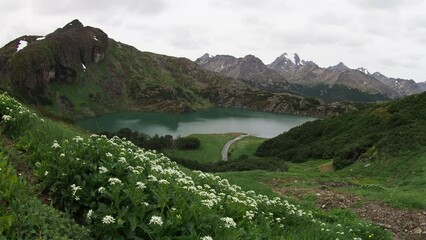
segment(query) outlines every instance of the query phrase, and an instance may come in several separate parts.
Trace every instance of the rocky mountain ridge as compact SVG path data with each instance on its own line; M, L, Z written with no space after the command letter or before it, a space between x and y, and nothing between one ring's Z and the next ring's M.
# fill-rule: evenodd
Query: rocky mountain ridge
M211 56L206 54L195 61L198 64L207 70L219 73L219 74L243 81L251 86L270 91L275 91L278 89L281 91L289 90L289 83L283 76L267 67L260 59L252 55L248 55L241 58L237 58L227 55L221 55Z
M255 81L251 80L252 85L262 88L269 87L273 87L276 92L291 90L305 95L322 99L329 102L350 100L348 101L365 101L367 102L397 98L422 92L420 88L414 81L410 80L388 78L380 73L371 74L366 68L351 69L341 62L339 64L325 68L320 67L312 61L305 61L296 53L290 54L284 53L275 59L271 64L265 65L261 65L261 60L251 55L251 59L257 59L256 69L268 68L276 72L257 71ZM253 69L245 69L238 66L244 64L244 58L238 58L223 55L213 56L206 54L194 61L205 69L217 72L223 75L230 77L237 78L243 81L248 79L247 75L253 74ZM282 83L286 80L289 84L284 87L277 85L266 85L271 83L271 77L277 73L283 77ZM223 59L232 59L232 63ZM239 75L234 75L236 70ZM261 75L267 72L267 75Z

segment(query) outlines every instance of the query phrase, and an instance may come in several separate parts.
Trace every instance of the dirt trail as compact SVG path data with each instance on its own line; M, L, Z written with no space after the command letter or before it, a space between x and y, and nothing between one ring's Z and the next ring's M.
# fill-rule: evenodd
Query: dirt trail
M395 240L422 240L426 239L426 210L418 210L414 211L397 209L379 201L370 201L362 197L346 193L340 192L333 187L341 187L341 184L329 183L323 183L320 188L280 187L279 185L289 180L284 179L278 179L269 183L272 187L274 191L284 195L294 197L299 200L308 195L315 195L316 199L315 203L317 207L325 210L333 208L339 208L348 209L354 212L358 217L369 221L392 232Z

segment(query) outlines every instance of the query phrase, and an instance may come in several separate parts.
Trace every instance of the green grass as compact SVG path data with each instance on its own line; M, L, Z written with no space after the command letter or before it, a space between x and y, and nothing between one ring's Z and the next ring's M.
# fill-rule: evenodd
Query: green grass
M265 180L267 180L282 176L281 173L270 172L262 170L257 170L253 171L234 172L230 172L216 173L218 175L229 180L230 183L240 186L242 189L247 191L252 190L258 193L266 195L270 197L274 197L277 196L277 193L273 192L269 185L265 184Z
M103 112L99 109L99 105L95 103L91 100L89 95L104 95L102 88L99 87L99 84L92 80L89 81L86 76L80 76L78 80L73 83L54 83L50 84L50 90L54 93L59 92L65 96L69 100L73 103L74 107L74 111L81 114L83 110L82 108L88 108L98 112ZM54 107L50 110L54 110L56 106L52 106Z
M259 145L265 141L265 140L266 139L253 136L249 136L242 139L233 144L230 148L230 159L238 159L241 155L245 154L250 158L259 158L254 155L254 154L259 146Z
M200 163L209 163L222 161L222 157L221 154L223 147L226 143L228 141L234 138L240 134L232 133L227 133L223 134L193 134L188 137L194 137L200 140L200 147L195 150L167 150L166 153L168 155L177 158L183 158L192 160L197 161Z
M237 172L219 173L219 175L229 179L232 183L240 185L246 190L253 190L268 195L273 194L271 188L268 184L277 179L283 179L286 181L281 181L278 186L283 188L287 187L306 188L320 188L322 183L331 182L335 182L346 183L351 186L346 186L334 188L334 190L360 196L367 200L384 202L396 208L405 209L426 209L426 170L426 154L419 153L416 155L406 153L401 155L398 161L405 164L401 164L397 166L391 165L397 161L393 159L388 160L389 164L381 162L374 162L369 165L365 163L359 162L352 165L346 169L332 172L324 172L322 166L331 164L331 160L311 160L301 163L288 163L289 168L288 172L275 172L259 171ZM309 197L305 200L315 201L315 199ZM414 165L416 170L413 171ZM396 166L399 170L395 170Z

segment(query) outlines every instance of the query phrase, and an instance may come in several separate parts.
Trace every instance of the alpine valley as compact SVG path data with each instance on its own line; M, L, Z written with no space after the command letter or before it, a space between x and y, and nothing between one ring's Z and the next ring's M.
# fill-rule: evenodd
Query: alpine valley
M365 68L351 69L342 63L324 68L295 54L283 54L268 65L252 54L239 58L227 55L213 56L206 54L194 61L142 51L112 39L100 29L83 25L78 19L73 21L45 36L26 35L17 38L0 49L0 239L173 239L210 240L225 239L328 240L333 239L370 240L426 240L426 117L426 83L417 83L412 80L390 78L378 72L371 73ZM254 126L253 121L275 113L290 113L306 119L269 139L237 132L197 134L186 136L152 136L128 128L94 133L76 126L77 120L112 113L142 112L174 118L176 114L191 112L195 115L214 107L229 108L224 116L242 125L234 110L253 113L248 128L262 128L269 123ZM126 122L143 122L137 117L133 117ZM152 118L153 124L161 124L157 118ZM245 110L259 110L261 114ZM175 129L180 124L173 122Z

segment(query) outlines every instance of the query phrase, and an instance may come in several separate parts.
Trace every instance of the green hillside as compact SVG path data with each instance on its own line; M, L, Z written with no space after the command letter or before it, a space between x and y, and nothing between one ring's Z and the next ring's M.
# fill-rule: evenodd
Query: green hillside
M17 238L34 239L88 239L92 237L98 239L334 239L344 236L352 239L390 239L389 233L357 219L329 215L317 209L305 209L278 197L270 197L250 191L245 191L216 175L182 169L163 155L138 148L131 143L115 137L111 139L101 136L85 134L68 125L44 119L7 95L3 93L0 97L1 156L0 183L0 238L7 239ZM20 205L23 199L34 199L27 205ZM12 166L20 172L19 176L13 171ZM60 214L49 206L65 212Z
M304 124L267 141L260 145L256 152L257 156L274 156L287 161L302 162L311 159L333 159L333 164L338 170L357 161L363 161L367 162L395 157L404 152L419 152L421 147L426 145L426 92L397 100L378 104L358 112L346 114L336 117L318 120Z

